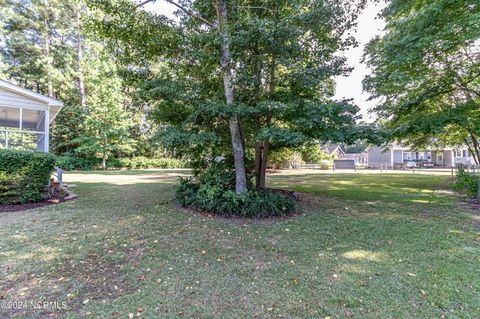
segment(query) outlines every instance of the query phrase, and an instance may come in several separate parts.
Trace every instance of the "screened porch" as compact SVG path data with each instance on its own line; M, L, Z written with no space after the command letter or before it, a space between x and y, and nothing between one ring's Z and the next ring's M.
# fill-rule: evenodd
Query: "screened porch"
M0 81L0 148L27 150L43 152L48 152L49 148L49 128L51 123L64 104L59 101L5 81Z

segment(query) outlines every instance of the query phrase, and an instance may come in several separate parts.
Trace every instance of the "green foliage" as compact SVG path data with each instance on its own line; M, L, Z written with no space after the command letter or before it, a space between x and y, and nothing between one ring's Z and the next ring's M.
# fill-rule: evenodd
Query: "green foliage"
M360 153L365 152L365 151L369 145L369 142L365 140L358 140L353 144L349 145L345 145L344 148L347 154L348 153Z
M476 197L478 193L479 183L480 176L479 175L467 172L464 168L460 167L458 171L455 181L451 185L453 189L459 192L463 192L467 194L467 196L472 197L472 198Z
M177 188L176 198L178 203L183 206L189 206L202 211L207 212L226 217L259 218L265 218L283 216L293 213L296 207L294 200L286 195L267 189L254 188L240 194L235 194L235 190L227 190L223 189L219 186L200 186L197 184L183 180Z
M66 104L57 115L54 125L51 129L50 146L52 151L56 154L62 155L64 154L73 153L79 146L78 140L85 135L85 119L86 115L77 105L73 105Z
M429 1L417 0L391 0L382 14L387 23L384 34L372 40L366 49L366 60L373 72L364 81L365 90L371 92L372 96L382 101L376 108L376 112L386 123L386 128L391 132L391 139L397 139L408 142L418 148L432 145L432 141L440 146L449 145L468 144L473 151L474 157L478 164L480 120L480 57L478 53L480 48L480 5L478 0L433 0Z
M0 150L0 204L21 203L31 202L40 200L44 197L49 182L50 176L55 164L55 158L51 155L47 153L42 153L26 151L10 150Z
M56 157L56 165L62 169L67 171L72 170L91 170L96 168L100 166L100 160L93 158L83 158L70 155L61 155Z
M141 157L123 158L114 158L110 159L106 162L107 168L128 169L139 169L158 168L163 169L186 168L189 166L187 161L173 158L149 158L139 156ZM57 166L65 170L93 170L102 168L102 163L100 159L92 158L83 158L70 155L63 155L61 156L57 156Z
M248 191L241 194L235 194L235 172L228 163L220 162L215 162L199 176L197 183L193 178L184 179L180 178L180 182L176 190L176 200L178 204L194 208L203 211L227 217L260 218L265 218L290 214L295 211L295 201L291 198L283 194L267 189L261 189L253 188L251 176L248 180L250 183Z
M10 81L19 83L23 86L47 95L63 98L69 96L74 85L75 73L73 66L75 62L75 37L73 20L78 6L71 1L51 0L47 2L37 1L23 1L7 0L2 2L2 9L0 13L0 19L3 23L3 29L0 34L3 44L1 50L5 64L5 71Z
M121 87L121 83L119 79L115 77L115 68L106 61L100 61L98 77L94 80L95 86L94 93L87 98L89 110L86 116L86 130L85 134L76 140L79 145L75 152L86 157L94 157L102 159L102 166L105 170L107 160L115 154L122 154L127 155L132 152L132 142L129 138L128 130L132 124L127 113L123 111L122 102L122 97L120 93Z
M47 1L24 0L26 1L5 0L0 7L0 65L2 78L7 79L13 83L42 94L62 100L66 104L56 118L50 134L51 151L58 155L71 154L87 158L117 158L132 153L138 156L152 156L157 146L148 142L156 128L146 117L148 106L136 98L135 93L137 85L130 80L128 74L119 71L118 67L125 66L120 59L116 59L105 49L105 45L89 27L90 16L84 0L72 1L51 0ZM101 18L96 11L96 17Z
M276 169L288 169L293 162L295 162L295 155L296 155L294 150L290 148L279 148L281 149L273 150L271 151L268 158L268 167L269 167Z
M307 163L319 163L323 160L330 159L321 149L319 144L314 144L312 145L303 147L301 151L302 160Z
M176 189L175 196L176 202L180 205L184 207L194 205L199 187L199 184L193 182L194 177L186 177L188 178L179 177L179 183Z
M218 161L213 161L206 170L201 173L199 179L200 185L210 187L218 187L221 189L228 190L235 189L235 173L231 165L227 161L223 161L217 162Z
M127 158L117 159L112 160L111 167L123 168L132 169L139 169L158 168L165 169L184 168L188 168L188 163L184 160L172 158L158 158L136 157L131 158Z

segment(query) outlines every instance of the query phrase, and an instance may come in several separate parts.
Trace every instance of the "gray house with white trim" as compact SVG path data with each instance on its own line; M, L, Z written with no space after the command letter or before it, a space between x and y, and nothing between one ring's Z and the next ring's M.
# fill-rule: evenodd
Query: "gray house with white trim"
M56 116L63 106L63 102L32 91L2 80L0 80L0 148L23 149L44 152L49 152L49 128Z
M382 166L392 167L399 166L405 163L414 162L412 163L420 162L426 166L453 167L458 164L469 165L474 164L474 160L466 146L450 147L445 147L441 149L433 148L419 151L417 150L412 150L411 147L402 145L398 143L393 143L385 147L371 146L367 148L368 158L368 166L375 168Z

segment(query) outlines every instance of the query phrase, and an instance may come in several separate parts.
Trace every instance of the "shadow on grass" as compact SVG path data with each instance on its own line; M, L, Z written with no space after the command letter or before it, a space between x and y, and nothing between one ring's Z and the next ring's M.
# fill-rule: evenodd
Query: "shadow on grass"
M2 296L7 300L41 299L67 301L68 309L60 311L19 310L14 313L1 309L0 315L7 318L16 315L20 318L72 317L123 318L142 309L141 318L209 317L213 313L220 317L311 317L331 316L369 318L404 317L430 318L443 316L465 317L480 310L478 251L472 230L464 227L464 220L444 218L454 214L438 197L435 178L412 181L392 177L386 178L336 176L275 176L270 179L272 185L297 189L298 185L289 180L306 181L313 200L303 215L273 224L258 224L236 223L178 212L171 204L176 176L154 175L150 173L137 176L116 174L100 178L93 174L71 176L80 197L74 201L18 215L15 222L6 223L7 216L0 216L1 276L6 279L0 282ZM393 188L408 189L399 195ZM353 198L351 192L359 192L358 199ZM443 218L433 218L435 212ZM432 196L435 200L423 203Z
M446 187L448 178L443 176L430 176L426 175L412 176L404 174L327 174L323 173L319 174L312 173L307 175L272 176L270 180L272 185L283 188L292 188L297 191L302 192L308 192L333 196L348 201L373 201L411 203L440 204L451 204L455 202L456 198L444 192L438 192Z

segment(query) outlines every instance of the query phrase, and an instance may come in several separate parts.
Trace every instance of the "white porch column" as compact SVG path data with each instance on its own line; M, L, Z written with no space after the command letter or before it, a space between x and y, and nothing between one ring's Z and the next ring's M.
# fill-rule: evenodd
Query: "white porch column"
M45 130L44 128L44 152L49 152L49 130L50 118L49 114L50 108L49 106L48 108L45 112L44 121L45 121L44 126Z

